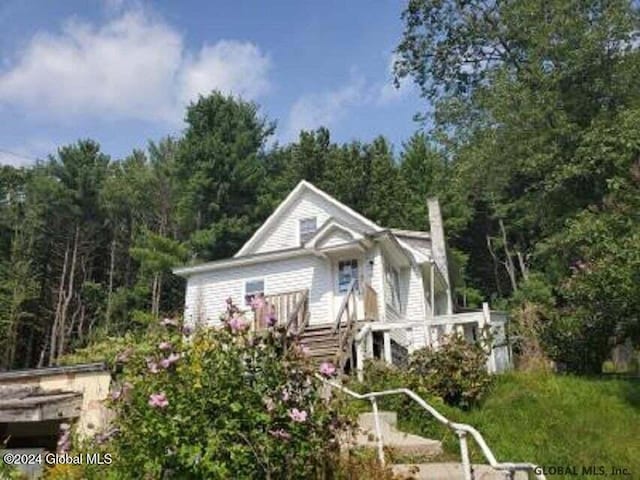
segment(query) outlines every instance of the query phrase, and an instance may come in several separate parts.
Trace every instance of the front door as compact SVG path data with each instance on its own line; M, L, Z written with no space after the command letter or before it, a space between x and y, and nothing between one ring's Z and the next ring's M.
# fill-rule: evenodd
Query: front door
M359 258L345 257L336 260L334 264L334 297L333 320L335 320L352 280L360 281L360 263ZM359 288L357 284L355 288Z

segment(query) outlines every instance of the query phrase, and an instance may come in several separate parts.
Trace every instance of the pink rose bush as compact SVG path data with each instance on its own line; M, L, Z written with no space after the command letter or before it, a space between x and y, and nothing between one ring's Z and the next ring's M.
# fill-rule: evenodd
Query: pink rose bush
M330 362L323 362L320 367L319 371L323 376L327 377L331 377L335 375L336 371L336 367Z
M306 421L307 419L307 412L303 410L299 410L296 408L292 408L294 409L289 410L288 414L291 419L295 422L302 423Z
M319 368L311 364L304 347L287 337L282 327L275 326L256 336L235 304L230 299L225 305L224 328L194 328L187 337L180 322L162 320L154 325L137 341L128 346L127 361L121 365L108 405L116 416L105 432L98 435L93 449L111 453L116 460L100 477L130 478L132 472L144 472L148 478L164 478L169 471L171 478L221 478L221 472L225 478L316 478L324 465L335 463L338 456L338 439L350 422L339 413L339 399L337 395L329 399L322 397L320 384L315 375ZM335 367L324 366L321 370L325 376L334 375ZM256 462L256 451L262 460Z
M59 427L59 437L57 443L57 453L66 453L70 451L71 445L71 428L70 424L66 423L61 423Z
M164 392L160 393L155 393L150 395L148 402L149 406L156 408L164 408L168 406L169 402Z

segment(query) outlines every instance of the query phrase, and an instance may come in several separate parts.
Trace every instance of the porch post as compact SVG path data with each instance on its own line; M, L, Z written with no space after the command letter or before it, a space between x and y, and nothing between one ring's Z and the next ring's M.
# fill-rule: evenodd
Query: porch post
M496 369L495 362L495 356L493 346L493 341L490 337L490 319L491 315L489 305L487 302L483 302L482 307L482 316L478 323L481 338L485 342L489 349L489 355L487 359L487 370L491 373L495 373Z
M435 318L435 265L434 261L431 261L430 266L430 312L431 320L430 324L427 328L428 336L428 346L432 348L437 347L437 339L434 343L432 328L433 322Z
M391 343L390 332L388 331L384 331L383 335L384 345L384 359L386 363L391 364L392 364Z

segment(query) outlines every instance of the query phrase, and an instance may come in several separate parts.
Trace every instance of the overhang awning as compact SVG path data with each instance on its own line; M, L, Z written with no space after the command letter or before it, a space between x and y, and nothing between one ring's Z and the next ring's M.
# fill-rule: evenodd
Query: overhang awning
M79 417L82 409L82 393L78 392L58 390L45 391L35 386L13 385L0 386L0 423L29 422L36 422L50 420L59 420Z

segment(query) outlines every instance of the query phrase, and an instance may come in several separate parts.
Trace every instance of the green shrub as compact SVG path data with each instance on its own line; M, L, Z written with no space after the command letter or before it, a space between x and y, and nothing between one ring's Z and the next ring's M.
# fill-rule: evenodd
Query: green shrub
M447 404L464 408L468 408L478 403L487 392L493 379L486 369L487 356L481 346L469 342L459 335L451 335L437 349L427 348L420 349L412 354L409 361L408 374L414 387L418 392L437 396L443 399Z
M90 449L113 453L114 463L107 467L87 467L84 475L89 478L312 478L324 475L337 464L338 437L349 424L348 419L338 413L340 398L326 399L321 397L314 369L297 343L290 343L281 329L271 329L258 335L249 333L247 324L241 316L234 313L228 318L223 329L199 329L185 338L172 320L151 329L144 342L126 346L118 357L122 365L111 405L117 415L108 430L96 438Z
M616 367L613 361L609 360L606 361L602 363L602 372L605 373L615 373L616 371Z

